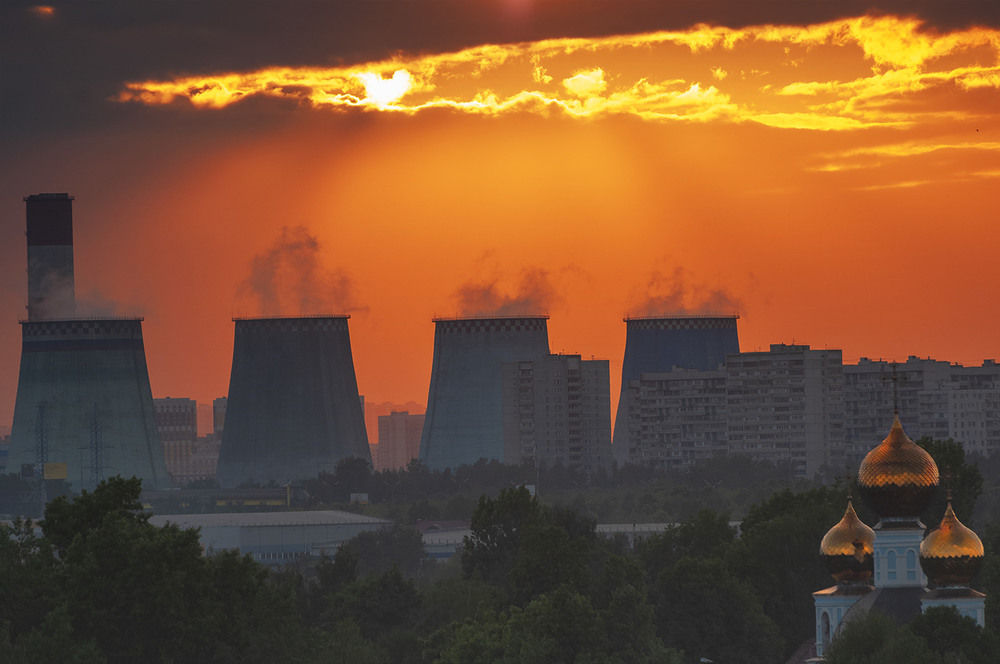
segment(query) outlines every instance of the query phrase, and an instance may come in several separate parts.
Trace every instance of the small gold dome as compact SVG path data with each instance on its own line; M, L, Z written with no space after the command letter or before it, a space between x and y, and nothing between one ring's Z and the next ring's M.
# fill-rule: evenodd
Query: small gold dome
M908 438L896 416L891 430L882 443L870 451L860 465L858 473L859 490L866 503L881 517L917 517L929 505L939 481L938 469L931 455Z
M974 532L959 521L954 512L949 499L945 514L938 528L932 531L925 537L920 546L920 564L934 586L967 586L981 567L984 556L984 547L981 540Z
M854 509L850 497L843 518L826 533L820 545L820 554L833 578L839 583L870 583L873 573L874 531L859 519Z

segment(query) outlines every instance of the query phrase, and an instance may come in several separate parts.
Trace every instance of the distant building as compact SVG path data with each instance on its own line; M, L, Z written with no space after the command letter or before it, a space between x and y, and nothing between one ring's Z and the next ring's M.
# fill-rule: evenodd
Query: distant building
M194 400L187 398L166 398L153 398L154 413L157 427L162 442L192 442L197 439L197 404Z
M642 374L638 380L630 381L626 391L627 404L624 411L627 417L629 449L627 458L633 463L665 469L686 467L713 457L726 455L728 451L727 424L727 377L723 366L713 371L678 370L660 373Z
M844 445L843 374L841 350L815 350L806 345L772 344L767 352L740 353L726 357L728 452L770 462L791 462L796 476L812 477L824 467L839 468L843 465Z
M948 362L911 357L904 363L875 361L862 357L856 365L845 365L844 370L845 449L848 462L858 463L871 448L874 442L882 438L886 427L891 423L886 420L886 413L891 413L897 401L902 425L916 440L925 435L923 424L931 424L933 416L921 409L921 393L934 389L950 381L951 367ZM940 429L932 425L927 430L942 433Z
M967 453L979 453L986 456L1000 452L1000 366L993 360L987 360L979 367L968 367L941 361L910 356L904 364L863 358L855 365L844 365L845 441L847 459L854 464L862 458L887 424L885 413L892 411L895 394L898 401L902 424L915 440L927 436L940 440L951 438L962 443Z
M163 449L167 472L171 479L171 483L176 486L184 484L177 477L187 474L187 468L193 452L197 438L197 403L191 398L153 398L154 415Z
M285 512L155 515L149 521L159 527L171 523L183 528L198 528L201 544L206 551L237 550L242 555L249 555L256 561L269 566L280 566L304 557L332 556L341 545L362 532L378 530L392 523L383 519L339 511L283 511Z
M372 447L375 470L395 470L405 468L409 462L419 456L420 440L425 418L424 414L412 414L407 411L393 411L388 415L378 416L378 444Z
M650 316L626 318L626 342L623 360L620 397L613 438L615 458L623 463L628 459L629 451L642 443L630 439L629 418L627 412L629 405L628 390L633 381L638 381L643 374L666 373L678 369L713 371L723 364L727 355L740 352L737 325L738 315L721 316L705 315L697 316L680 315L676 316Z
M796 475L812 477L824 466L840 467L843 463L843 386L841 350L814 350L806 345L773 344L767 352L731 353L716 370L676 370L641 375L638 380L630 381L625 393L630 462L662 468L682 468L719 455L740 455L763 461L792 463Z
M557 464L587 472L610 467L613 460L611 447L610 398L609 364L607 360L582 360L580 355L550 354L538 359L506 363L502 365L504 461L509 464L535 462L549 466Z

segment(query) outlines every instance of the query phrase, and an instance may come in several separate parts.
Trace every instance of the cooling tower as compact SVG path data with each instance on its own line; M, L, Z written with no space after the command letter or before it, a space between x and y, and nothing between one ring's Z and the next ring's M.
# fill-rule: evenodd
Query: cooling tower
M8 468L19 469L24 465L34 465L39 473L43 463L66 464L66 478L75 488L92 490L100 480L115 475L141 478L145 489L169 488L162 449L155 422L151 389L145 357L140 318L115 318L111 319L77 319L42 321L22 321L22 355L11 437Z
M233 487L248 481L284 483L317 476L321 471L332 472L338 460L353 456L371 460L352 355L347 316L318 316L314 317L236 318L233 360L217 477L221 487Z
M75 314L74 258L73 253L72 197L65 193L52 194L38 194L25 197L26 213L28 296L28 319L32 321L57 318L72 318Z
M713 370L725 363L726 354L739 352L736 315L722 316L634 317L624 319L626 324L626 339L620 395L614 430L613 446L617 461L622 462L628 449L627 390L629 381L638 380L642 373L670 372L674 367L698 370Z
M502 392L502 363L538 359L548 355L547 316L525 316L457 319L435 319L435 336L433 360L427 407L421 440L420 459L431 469L453 468L465 464L472 464L481 458L504 460Z

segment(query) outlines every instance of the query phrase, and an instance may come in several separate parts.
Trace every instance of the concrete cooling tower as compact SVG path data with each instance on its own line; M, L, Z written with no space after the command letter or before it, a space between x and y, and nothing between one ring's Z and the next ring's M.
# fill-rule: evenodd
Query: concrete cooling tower
M321 471L332 472L338 460L353 456L371 460L351 349L347 316L308 317L236 318L234 348L225 424L216 477L222 487L233 487L248 481L284 483L317 476Z
M24 465L33 465L40 475L44 463L66 464L66 479L76 489L93 489L99 481L113 475L141 478L145 489L169 488L163 453L155 422L151 389L145 357L140 318L22 321L22 349L19 378L9 452L8 467L16 472Z
M624 319L626 324L626 338L620 396L614 430L613 448L620 463L623 459L622 453L627 451L627 390L629 381L638 380L642 373L670 372L674 367L698 370L712 370L725 363L726 354L739 352L736 315L725 316L632 317Z
M502 363L538 359L548 355L547 316L524 316L456 319L435 319L435 335L432 371L419 458L431 469L453 468L465 464L472 464L481 458L504 460L502 389Z

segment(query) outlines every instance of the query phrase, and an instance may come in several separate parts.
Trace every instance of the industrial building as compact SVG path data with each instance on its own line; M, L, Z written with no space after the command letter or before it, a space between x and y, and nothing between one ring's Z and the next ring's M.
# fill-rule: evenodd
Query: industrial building
M233 487L248 482L284 484L291 481L314 477L321 472L333 472L338 460L348 457L359 457L371 461L351 349L347 316L313 316L303 317L235 318L235 336L232 367L217 474L221 487Z
M421 439L420 458L430 469L454 468L464 464L472 464L482 458L504 460L503 414L501 378L503 363L539 359L548 354L547 315L512 317L436 318L433 360L426 415Z
M282 511L284 512L159 515L152 516L149 522L158 527L171 523L183 529L198 528L200 541L205 551L238 550L241 555L249 555L258 562L272 566L284 565L302 557L326 555L332 557L341 545L360 533L379 530L390 525L391 521L342 511Z
M23 476L67 479L75 489L93 489L104 478L114 474L139 477L146 488L165 488L169 485L156 424L142 334L141 318L72 318L76 310L74 299L72 200L68 194L41 194L26 197L28 260L28 320L21 321L22 349L7 468L20 470Z
M642 374L669 372L676 368L706 371L715 370L725 362L726 355L739 352L737 325L738 316L658 316L626 318L626 341L623 361L621 389L613 437L615 457L620 463L627 459L629 449L635 447L629 439L628 419L627 415L629 382L639 379Z
M610 469L612 462L611 440L609 364L607 360L582 360L580 355L549 354L539 359L502 364L504 443L504 462L510 464L532 463L551 467L557 464L589 473L602 469Z

